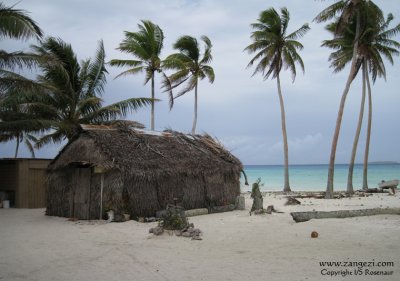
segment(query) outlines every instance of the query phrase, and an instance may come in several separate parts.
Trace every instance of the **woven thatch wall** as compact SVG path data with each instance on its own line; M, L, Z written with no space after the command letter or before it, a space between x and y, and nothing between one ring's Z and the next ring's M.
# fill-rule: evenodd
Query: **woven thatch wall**
M112 170L104 175L103 198L103 219L105 216L105 212L110 209L112 209L119 213L125 213L125 203L123 199L123 195L124 185L120 172L116 170ZM90 219L99 219L100 215L99 210L100 212L101 174L92 174L91 183L90 190L91 188L90 205Z
M69 199L71 195L73 187L73 183L71 179L73 176L74 170L71 168L66 168L61 171L52 172L48 174L48 180L46 196L46 214L53 216L70 217L70 201Z
M164 209L168 203L173 203L175 197L188 209L218 206L234 203L236 197L240 192L239 178L242 167L240 161L228 152L219 144L208 136L188 136L178 133L158 134L146 134L142 132L111 130L93 130L81 132L79 137L66 146L49 167L49 185L47 203L47 214L59 216L71 216L77 182L74 172L79 166L86 167L101 167L105 170L104 177L103 210L111 209L120 213L128 213L134 216L153 216L157 210ZM88 205L85 212L90 215L78 214L83 218L88 217L92 219L99 218L100 208L100 181L101 175L92 172L88 186L78 188L88 188Z

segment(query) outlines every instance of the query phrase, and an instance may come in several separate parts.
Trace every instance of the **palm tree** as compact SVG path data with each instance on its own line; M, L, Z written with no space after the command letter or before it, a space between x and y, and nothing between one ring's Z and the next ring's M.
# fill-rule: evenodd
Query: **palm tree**
M355 33L356 21L353 21L342 33L331 40L324 40L322 46L323 46L337 50L330 55L329 60L330 61L335 73L340 72L348 63L352 61L353 53L353 47L355 40ZM352 183L355 158L361 129L364 111L366 82L365 77L365 64L359 57L355 65L355 73L352 80L354 80L362 64L362 79L363 83L362 90L362 96L360 109L357 128L353 144L352 152L349 167L347 186L347 194L354 194L353 184ZM327 26L326 29L333 34L335 34L339 20ZM358 45L362 45L362 40L359 40Z
M194 114L192 129L191 133L195 135L198 115L198 81L207 77L210 83L214 83L215 77L214 70L209 64L212 60L211 50L212 46L210 39L206 36L202 35L201 40L205 43L204 53L201 55L198 41L193 37L185 35L181 37L174 43L173 48L179 50L179 52L171 55L166 58L163 63L163 67L166 69L174 69L178 71L167 78L170 78L164 82L164 87L170 88L171 85L173 89L187 81L187 85L173 98L177 98L194 89L195 93Z
M0 49L0 99L3 98L7 91L11 89L29 89L36 86L33 82L20 75L13 72L16 68L20 69L24 67L31 68L36 64L37 58L31 54L18 51L10 53ZM0 39L7 38L25 40L32 38L39 39L42 37L43 33L35 21L28 16L26 11L14 8L14 6L9 7L0 2Z
M359 116L349 167L347 187L347 193L350 194L354 193L353 184L353 172L356 153L363 117L366 92L366 87L368 87L368 99L369 109L366 148L365 151L363 173L363 188L368 189L367 179L368 161L369 147L372 118L372 105L371 88L369 82L368 69L370 69L374 83L377 77L386 76L386 72L381 53L393 64L393 55L398 54L399 43L389 38L395 36L400 30L399 26L392 29L388 30L389 24L393 20L393 16L389 14L387 20L381 24L377 23L370 15L361 34L358 45L358 60L356 64L356 72L361 66L363 77L363 85L362 98ZM355 35L355 25L354 21L345 31L342 35L330 40L325 40L323 45L338 50L331 54L330 59L336 72L341 71L352 59L352 52ZM333 34L336 29L337 22L332 24L328 25L327 30ZM374 11L367 11L366 14L374 14Z
M105 53L102 41L99 42L99 46L94 59L83 60L80 65L71 46L60 39L51 37L46 39L38 46L32 46L37 55L51 57L51 61L42 61L40 65L43 74L38 76L39 83L48 90L39 95L27 97L23 106L27 108L27 112L34 112L48 122L46 129L52 129L51 133L39 139L36 147L39 147L50 142L59 142L66 138L70 141L80 130L80 124L100 124L115 120L118 117L124 117L129 112L150 104L154 100L146 98L133 98L118 102L104 107L101 97L103 93L106 82Z
M15 69L21 69L25 67L29 69L36 65L38 58L33 55L19 51L9 52L0 49L0 122L3 126L10 118L22 117L18 112L18 107L11 106L7 97L23 92L35 90L39 87L35 82L22 76L14 72ZM28 15L26 11L14 8L14 6L7 6L0 2L0 39L8 38L13 39L26 40L32 38L37 39L41 39L43 33L39 26ZM6 142L16 139L16 146L15 157L17 157L20 142L24 140L34 159L34 153L33 142L35 137L25 131L29 129L25 125L23 129L17 126L8 131L2 131L0 137L0 142ZM32 124L32 121L28 123Z
M111 66L124 67L130 67L129 69L119 74L116 78L131 74L136 74L144 71L146 75L144 84L147 84L151 79L151 96L152 100L151 105L151 130L154 130L155 124L154 118L155 84L154 78L156 72L162 73L165 79L166 75L162 72L160 54L163 47L163 41L164 37L162 29L157 25L150 21L142 20L142 24L138 24L139 32L131 32L125 31L125 38L117 49L125 53L133 55L138 60L114 59L109 62ZM172 98L170 95L170 103L172 102Z
M333 190L334 168L336 151L345 103L352 82L357 74L357 65L358 59L357 59L359 39L361 32L365 28L366 18L371 15L377 23L382 19L382 11L372 1L366 0L340 0L323 10L314 20L318 22L323 22L335 18L339 13L339 17L337 27L335 31L335 35L338 36L344 32L349 24L354 23L355 25L355 32L350 71L341 99L334 133L332 143L329 165L327 187L325 198L329 199L333 197ZM375 11L372 15L364 13L366 8L370 11Z
M23 106L22 106L16 102L22 100L20 95L16 99L13 94L8 94L4 99L0 101L0 142L6 142L16 140L15 159L18 155L19 147L21 142L24 142L31 154L32 158L35 158L34 145L37 141L36 137L32 133L34 132L43 131L43 124L36 118L35 113L27 113Z
M287 35L287 29L290 17L287 8L281 8L281 15L278 14L275 9L271 8L262 12L259 17L258 22L251 25L255 30L251 36L254 42L245 48L249 53L256 53L255 57L249 62L248 67L252 66L258 59L259 61L253 74L260 72L267 80L272 73L272 78L276 78L281 111L282 129L284 148L284 162L285 166L284 179L284 192L290 191L288 161L288 146L286 128L284 104L282 94L280 80L280 72L283 67L291 71L293 81L295 80L296 72L296 63L298 63L304 73L304 65L302 60L297 51L302 49L303 45L296 40L304 35L310 29L307 23L297 30Z
M369 28L365 34L365 39L361 49L361 53L365 60L372 77L373 82L375 82L377 77L382 77L386 79L386 71L382 56L383 56L393 65L394 61L393 56L400 54L400 42L390 39L400 33L400 24L398 24L393 28L389 28L390 23L394 18L392 14L388 14L386 21L379 26L373 26ZM368 74L366 76L366 82L368 90L368 106L369 104L367 131L363 170L363 189L368 189L368 163L370 139L372 123L372 93Z
M20 143L24 142L30 153L32 158L35 158L35 143L39 140L33 135L28 133L22 132L20 134L16 135L8 135L2 134L0 137L0 142L7 142L16 138L16 146L15 151L14 158L17 158L18 156L19 149Z

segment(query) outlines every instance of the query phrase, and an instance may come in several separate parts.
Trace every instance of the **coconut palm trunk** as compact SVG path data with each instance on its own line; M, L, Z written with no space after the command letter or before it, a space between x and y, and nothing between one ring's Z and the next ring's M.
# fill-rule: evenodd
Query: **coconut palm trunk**
M279 99L280 103L281 115L281 122L282 128L284 155L284 192L289 192L291 191L289 181L289 167L288 146L287 136L286 125L285 114L284 103L282 94L281 90L280 79L279 75L277 75L277 83Z
M248 67L253 65L257 61L259 61L253 74L261 72L266 80L272 73L272 79L276 78L281 112L281 122L283 139L284 161L284 192L290 192L289 175L289 167L288 146L284 105L280 81L280 72L283 66L291 71L293 83L296 76L296 64L299 64L304 73L304 64L300 56L297 51L303 49L303 45L299 42L295 40L305 35L309 28L308 24L304 24L294 32L287 34L287 29L290 17L289 12L284 6L281 10L281 16L273 7L261 12L257 23L251 25L255 30L251 36L254 42L245 48L250 53L257 53L249 63Z
M347 187L347 194L351 195L354 194L353 181L353 176L355 160L357 149L359 139L361 130L364 113L365 102L366 90L366 62L364 59L362 67L362 96L358 121L356 132L353 144L350 163L349 164L348 176Z
M14 158L17 158L19 149L20 140L20 136L18 135L16 139L16 146Z
M341 100L338 113L332 144L330 158L328 174L327 187L325 198L328 199L333 199L333 188L334 172L334 168L336 152L338 140L344 109L345 102L352 82L355 71L355 58L353 61L351 69Z
M194 136L196 129L197 122L198 110L198 84L196 80L195 89L195 93L194 110L194 117L192 129L192 133Z
M368 73L367 73L366 77L365 77L367 85L368 93L368 116L367 133L365 150L363 168L363 184L362 189L367 190L368 188L368 168L369 150L371 133L372 123L372 95L370 83Z
M151 96L152 100L151 105L151 130L154 130L155 128L155 122L154 118L155 108L155 101L154 103L155 95L155 87L154 76L154 72L151 79Z
M334 134L332 141L332 144L330 157L328 174L326 194L325 197L327 199L332 199L333 197L334 168L337 145L341 126L341 124L346 100L352 81L354 80L356 73L356 67L358 47L358 40L360 32L360 16L357 12L357 22L356 29L355 40L353 48L353 53L350 71L346 84L345 88L342 95L339 108Z

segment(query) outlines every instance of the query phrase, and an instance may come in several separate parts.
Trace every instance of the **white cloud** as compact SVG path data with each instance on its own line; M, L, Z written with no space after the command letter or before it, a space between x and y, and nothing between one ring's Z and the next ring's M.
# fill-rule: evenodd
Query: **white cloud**
M297 137L293 139L288 139L288 143L289 151L306 151L313 148L317 145L322 141L322 135L321 133L317 133L313 135L308 135L301 137ZM271 153L279 151L283 151L283 141L279 141L274 144L268 149Z
M104 39L107 59L128 57L115 49L122 39L124 30L136 31L140 19L149 19L161 26L166 36L162 57L172 53L172 44L179 35L188 34L198 37L203 34L208 35L213 43L213 66L217 76L214 85L202 80L199 89L199 131L210 132L222 140L246 164L280 164L283 158L281 137L279 105L276 93L276 81L264 80L258 75L251 77L252 69L245 68L252 56L242 51L250 42L250 23L255 22L260 12L270 7L279 8L286 5L291 14L289 32L307 21L312 28L303 39L304 50L300 51L307 71L304 76L299 69L295 84L291 82L290 73L282 72L282 85L285 102L289 141L290 163L327 162L337 109L348 71L344 70L340 75L333 74L328 62L329 50L320 47L321 41L329 37L322 24L316 24L311 21L330 2L281 0L254 0L245 2L241 0L202 0L106 1L87 0L83 1L23 0L17 4L17 8L28 10L32 18L39 23L47 35L58 36L71 44L81 60L94 55L98 39ZM387 83L380 79L373 88L374 104L373 141L370 154L382 161L390 155L400 161L400 136L396 114L400 98L396 77L400 77L400 67L387 65L388 76ZM193 93L176 101L176 106L170 113L166 96L157 88L157 97L163 100L156 106L156 128L161 130L167 127L186 132L190 130L193 113ZM143 86L144 75L140 75L112 80L123 69L109 68L108 82L104 98L107 103L131 97L149 96L149 85ZM351 145L354 134L354 124L359 110L359 79L354 84L348 97L338 149L337 162L347 162L349 157L345 148ZM399 23L400 5L391 1L376 0L386 13L390 11L395 15L394 23ZM129 117L149 125L149 113L146 108ZM8 49L14 46L29 46L29 41L25 44L2 40ZM7 147L0 145L0 157L6 154ZM9 5L16 3L5 1Z

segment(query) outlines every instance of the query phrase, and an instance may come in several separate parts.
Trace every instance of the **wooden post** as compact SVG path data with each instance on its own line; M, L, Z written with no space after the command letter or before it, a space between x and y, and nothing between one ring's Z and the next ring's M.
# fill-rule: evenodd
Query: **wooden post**
M99 217L100 221L102 219L103 207L103 198L104 180L104 174L105 174L107 170L103 167L99 166L95 166L93 169L93 173L98 174L100 174L101 179L99 180L101 181L100 184L101 184L100 187L100 212Z
M104 180L104 173L101 173L101 184L100 199L100 215L99 219L101 220L102 219L103 205L103 196Z

